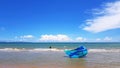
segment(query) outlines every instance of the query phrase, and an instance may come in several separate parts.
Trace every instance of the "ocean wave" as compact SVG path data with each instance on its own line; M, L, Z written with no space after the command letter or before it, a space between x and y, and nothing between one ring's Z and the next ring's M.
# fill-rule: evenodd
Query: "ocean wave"
M72 49L63 49L51 48L53 49L47 48L36 48L32 49L18 48L2 48L4 49L0 49L0 51L11 52L17 52L26 51L31 52L35 52L48 51L59 51L70 50ZM120 54L120 49L88 49L88 52L91 53L102 52L100 53L104 52L102 53L107 52L119 52Z
M63 50L55 48L50 49L46 48L40 48L30 49L20 48L22 49L16 48L2 48L4 49L0 49L0 51L15 52L19 52L24 51L34 52L45 51L63 51Z
M114 52L120 52L120 49L89 49L88 52L111 52L109 53Z

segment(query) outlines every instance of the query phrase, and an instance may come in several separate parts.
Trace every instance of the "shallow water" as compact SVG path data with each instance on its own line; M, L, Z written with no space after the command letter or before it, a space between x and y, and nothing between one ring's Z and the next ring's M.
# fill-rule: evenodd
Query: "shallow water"
M71 58L67 57L65 53L64 54L64 49L70 49L74 48L78 46L78 44L71 44L69 43L67 47L66 44L55 44L54 47L56 47L51 49L47 48L50 44L45 45L45 44L41 46L40 44L34 45L36 46L30 44L30 46L29 48L29 44L13 44L15 45L9 44L1 44L0 53L0 68L120 68L120 50L119 46L120 44L113 44L113 47L112 44L104 44L105 47L103 47L103 44L85 44L85 45L88 49L88 53L86 57L80 58ZM52 44L53 46L53 43ZM6 46L3 46L4 45ZM92 45L94 46L91 46Z
M6 52L0 51L0 68L102 68L100 67L105 68L119 68L120 66L120 53L89 53L86 57L82 58L71 58L67 57L63 51L49 51L33 52L26 51L18 52Z

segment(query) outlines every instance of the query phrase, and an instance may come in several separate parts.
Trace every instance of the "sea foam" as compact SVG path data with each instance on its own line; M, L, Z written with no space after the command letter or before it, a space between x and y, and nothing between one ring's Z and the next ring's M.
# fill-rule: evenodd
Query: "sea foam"
M0 51L11 52L17 52L26 51L33 52L46 51L64 51L62 49L52 48L53 49L44 48L40 48L30 49L20 48L22 49L16 48L2 48L4 49L0 49Z
M70 50L72 49L63 49L51 48L53 49L47 48L36 48L32 49L18 48L2 48L4 49L0 49L0 51L11 52L19 52L26 51L31 52L35 52L48 51L57 51L58 52L59 51ZM120 49L88 49L89 54L90 53L101 52L119 52L120 54Z
M90 49L87 51L92 52L120 52L120 49Z

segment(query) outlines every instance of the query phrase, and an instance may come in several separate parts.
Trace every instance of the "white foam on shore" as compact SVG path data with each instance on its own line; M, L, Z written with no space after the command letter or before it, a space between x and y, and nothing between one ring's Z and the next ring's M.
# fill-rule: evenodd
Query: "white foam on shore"
M120 52L120 49L89 49L88 52Z
M21 49L17 48L2 48L4 49L0 49L0 51L9 52L19 52L26 51L31 52L35 52L48 51L58 51L56 52L61 51L67 50L66 49L61 49L53 48L52 49L46 48L37 48L31 49L19 48ZM88 52L92 53L101 52L101 53L104 52L119 52L120 54L120 49L88 49ZM68 50L69 50L71 49L67 49Z
M14 48L3 48L5 49L0 49L0 51L12 52L16 52L27 51L33 52L46 51L64 51L62 49L52 48L53 49L41 48L30 49L20 48L22 49Z
M45 48L47 49L37 48L36 49L32 49L28 51L63 51L63 50L55 48L49 49Z

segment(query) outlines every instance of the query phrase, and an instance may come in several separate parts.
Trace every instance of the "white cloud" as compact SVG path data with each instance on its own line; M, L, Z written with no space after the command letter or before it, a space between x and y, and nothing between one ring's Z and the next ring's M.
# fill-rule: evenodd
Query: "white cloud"
M112 37L106 37L105 36L104 41L111 41L112 39Z
M32 35L23 35L25 36L20 36L20 38L25 39L31 39L35 37Z
M105 37L103 38L98 38L97 37L96 42L111 42L113 40L112 37Z
M76 40L78 42L84 42L88 39L81 37L77 37Z
M49 35L45 34L47 35L41 35L40 39L39 40L43 42L84 42L88 39L82 37L78 37L74 39L69 37L69 36L61 34L53 35Z
M32 35L28 35L18 36L15 37L15 40L18 41L31 42L93 42L93 41L96 42L94 41L99 42L109 42L113 40L112 37L107 37L94 39L91 41L90 39L87 39L83 37L70 38L69 36L63 34L51 35L47 34L45 35L41 35L40 38L36 38Z
M101 41L101 39L99 38L97 38L96 41Z
M86 20L86 26L82 29L84 30L95 33L106 31L108 30L120 28L120 1L117 1L113 3L106 3L103 8L104 9L99 9L99 12L94 13L96 14L100 14L98 16L92 19L90 19Z
M15 36L16 42L17 40L20 41L34 41L34 37L35 38L33 35L24 35L22 36Z
M57 35L41 35L40 40L39 38L40 41L53 42L68 42L72 40L66 35L60 34Z

